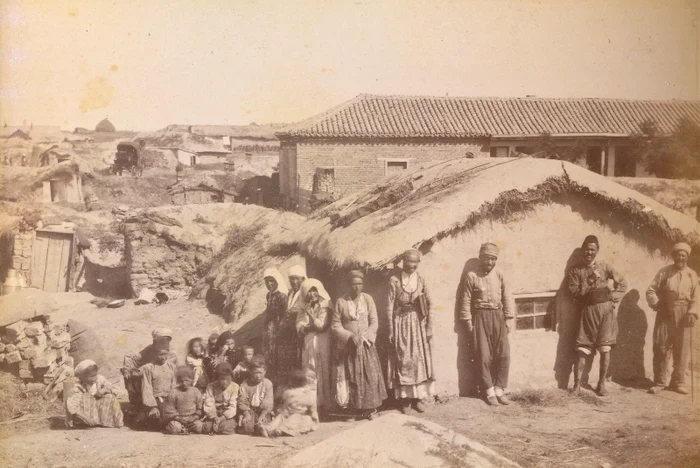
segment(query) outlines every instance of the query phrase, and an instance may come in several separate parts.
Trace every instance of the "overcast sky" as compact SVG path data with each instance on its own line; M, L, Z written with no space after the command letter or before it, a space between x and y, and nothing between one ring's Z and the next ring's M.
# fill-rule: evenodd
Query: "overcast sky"
M697 99L697 0L512 0L367 0L240 1L226 0L23 0L0 0L3 9L0 42L0 116L8 125L26 123L92 127L106 116L120 129L156 130L168 124L237 124L299 121L362 93L471 96L613 97L644 99Z

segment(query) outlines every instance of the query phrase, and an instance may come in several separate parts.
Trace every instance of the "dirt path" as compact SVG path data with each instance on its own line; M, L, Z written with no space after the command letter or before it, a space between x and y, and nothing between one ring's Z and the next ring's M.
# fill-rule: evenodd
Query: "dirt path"
M478 399L462 398L431 406L421 417L435 422L484 444L525 467L683 467L700 466L700 397L693 408L689 398L667 391L655 396L641 390L622 387L612 384L609 397L601 401L588 392L587 398L578 398L557 390L549 390L549 406L533 406L518 402L506 407L490 408ZM136 432L126 428L118 430L102 429L79 431L65 431L59 418L50 421L21 422L5 426L1 432L12 436L0 438L0 466L31 467L197 467L221 466L254 467L275 467L300 450L363 422L348 423L344 422L323 423L319 431L303 437L271 440L241 436L167 436L157 433ZM122 384L117 370L125 353L137 350L150 342L150 331L156 326L167 326L174 331L173 349L182 357L187 339L226 327L221 319L209 313L202 303L178 299L164 306L130 304L118 309L99 309L78 294L61 297L62 311L56 314L57 321L71 317L95 328L101 337L111 368L106 374L111 381Z

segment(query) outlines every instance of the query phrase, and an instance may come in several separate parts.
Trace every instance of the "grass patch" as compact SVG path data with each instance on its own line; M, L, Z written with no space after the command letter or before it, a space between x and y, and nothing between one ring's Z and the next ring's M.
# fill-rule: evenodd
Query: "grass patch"
M581 402L595 406L601 406L607 403L589 392L584 391L578 392L569 392L564 390L554 389L528 389L511 393L509 396L511 400L525 407L563 407L575 402Z
M33 393L29 394L22 391L21 382L19 378L5 371L0 371L0 395L2 395L2 404L0 404L0 422L5 423L0 425L0 437L29 433L50 427L49 417L64 415L62 400L51 402L45 400L41 394ZM11 423L6 422L26 416L27 421L19 421Z

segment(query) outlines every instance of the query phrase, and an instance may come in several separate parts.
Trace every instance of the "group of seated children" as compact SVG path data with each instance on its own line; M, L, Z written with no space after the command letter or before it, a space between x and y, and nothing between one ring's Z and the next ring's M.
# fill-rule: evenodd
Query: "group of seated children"
M210 336L206 348L203 339L196 338L189 341L186 365L177 366L170 349L171 332L165 328L153 331L153 343L139 354L125 357L125 366L122 370L131 404L139 406L136 419L137 426L152 430L162 430L168 434L231 434L236 433L264 436L294 436L316 430L319 421L316 403L315 374L312 370L299 371L282 394L276 412L274 406L275 396L272 382L265 378L266 366L264 356L255 356L253 347L243 347L243 359L235 364L235 342L231 332ZM122 427L123 416L113 391L106 380L97 373L97 367L93 361L82 361L74 371L79 381L67 402L69 426L87 426Z

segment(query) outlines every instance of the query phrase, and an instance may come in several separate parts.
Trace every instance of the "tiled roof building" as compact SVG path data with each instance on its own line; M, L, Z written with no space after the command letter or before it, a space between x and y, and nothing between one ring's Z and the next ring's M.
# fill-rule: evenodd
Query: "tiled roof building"
M688 118L700 124L700 101L645 101L618 99L580 98L489 98L361 95L332 109L286 128L276 134L281 141L280 158L281 190L292 205L298 204L304 212L308 199L314 194L314 180L321 177L326 188L331 177L335 196L366 187L395 172L428 162L459 157L506 157L518 153L531 153L535 142L544 134L550 134L562 147L577 140L585 142L587 154L579 163L598 173L613 176L631 176L646 175L643 169L631 155L626 153L630 136L641 133L640 123L654 121L662 135L671 134L681 118Z

